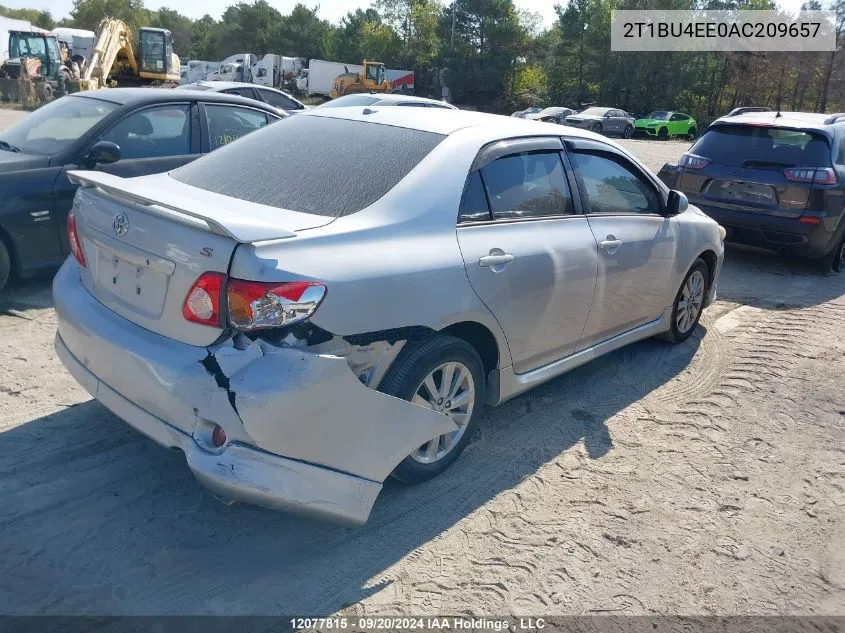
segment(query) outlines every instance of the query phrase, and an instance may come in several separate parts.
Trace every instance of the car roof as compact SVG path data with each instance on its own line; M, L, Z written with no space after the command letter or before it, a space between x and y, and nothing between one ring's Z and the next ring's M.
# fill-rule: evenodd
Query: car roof
M563 128L559 125L509 116L454 109L384 107L380 108L376 104L369 106L354 106L322 109L316 108L295 116L316 116L374 123L424 131L444 135L449 135L472 127L489 142L507 138L544 135L561 136L581 137L599 140L612 146L619 147L613 141L589 131L576 128Z
M74 93L68 96L75 98L87 98L103 100L122 105L141 103L163 103L179 101L183 101L187 98L197 100L235 103L263 109L273 113L278 113L278 109L258 101L239 96L207 91L184 89L177 90L164 88L104 88L97 90Z
M783 112L770 111L766 112L749 112L733 116L724 116L713 122L710 126L735 124L740 125L754 125L776 127L792 128L818 132L832 138L835 126L845 127L845 121L841 120L831 124L824 124L825 119L831 115L817 113L797 112Z
M435 103L433 104L444 105L453 108L453 106L444 102L433 99L411 95L393 94L376 95L375 93L370 93L374 96L380 96L379 101L375 105L379 103L404 102Z

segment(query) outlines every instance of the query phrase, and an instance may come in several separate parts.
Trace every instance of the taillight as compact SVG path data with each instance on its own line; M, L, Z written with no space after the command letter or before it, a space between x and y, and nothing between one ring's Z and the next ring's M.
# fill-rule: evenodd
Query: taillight
M305 320L316 311L328 291L323 283L302 281L282 283L255 282L236 279L230 279L227 288L228 320L230 325L240 330L252 330L277 327L289 325Z
M684 153L679 160L679 167L696 170L701 169L710 164L710 160L694 154Z
M216 272L206 272L199 277L190 290L183 305L183 315L186 320L206 325L222 327L220 309L222 293L227 277L224 273Z
M87 267L86 261L77 230L76 222L74 212L70 211L67 217L67 236L71 251L80 266L84 268Z
M802 168L791 168L785 169L783 173L787 179L794 182L798 182L820 184L836 184L837 180L836 172L831 168Z

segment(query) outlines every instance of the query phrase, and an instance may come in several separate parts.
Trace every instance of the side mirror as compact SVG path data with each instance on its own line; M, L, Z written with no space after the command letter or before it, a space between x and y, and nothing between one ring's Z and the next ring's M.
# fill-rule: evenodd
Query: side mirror
M682 193L675 190L671 190L668 196L666 210L666 215L673 216L682 213L688 208L689 204L687 197Z
M121 151L118 145L112 142L101 140L94 144L85 157L84 161L86 166L93 167L99 164L109 164L119 161L121 157Z

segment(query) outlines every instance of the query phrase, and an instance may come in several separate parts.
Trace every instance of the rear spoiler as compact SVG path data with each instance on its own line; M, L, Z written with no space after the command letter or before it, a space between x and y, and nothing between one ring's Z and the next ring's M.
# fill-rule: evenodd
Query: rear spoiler
M210 232L231 238L240 243L247 243L295 237L296 233L282 228L271 222L273 213L269 208L265 218L256 213L238 213L222 206L210 205L206 202L199 203L189 197L157 188L153 188L135 179L126 179L102 172L73 170L68 172L68 177L71 182L85 188L96 188L112 196L123 199L142 206L150 213L192 225L204 224Z

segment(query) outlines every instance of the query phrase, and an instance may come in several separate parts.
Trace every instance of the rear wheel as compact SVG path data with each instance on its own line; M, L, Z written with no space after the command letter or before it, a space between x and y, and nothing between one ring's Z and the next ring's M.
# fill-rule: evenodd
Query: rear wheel
M0 290L5 287L11 272L11 260L9 252L2 240L0 240Z
M629 139L633 136L634 130L632 126L628 125L624 130L622 135L624 139Z
M476 351L466 341L447 335L438 335L430 339L403 350L380 385L380 391L436 411L451 418L457 427L455 431L432 439L418 447L395 468L392 476L406 483L420 483L440 474L454 462L469 442L484 403L485 389L483 365Z
M592 131L598 134L602 134L602 124L597 122L592 125Z
M699 258L695 262L687 274L676 296L673 306L671 317L671 328L661 337L665 340L675 343L683 342L691 335L699 321L702 313L708 285L709 271L705 262Z
M668 138L668 129L665 127L661 127L657 135L659 140L664 140Z
M826 256L817 261L820 272L826 273L831 272L838 273L845 272L845 236L844 235L837 246Z

